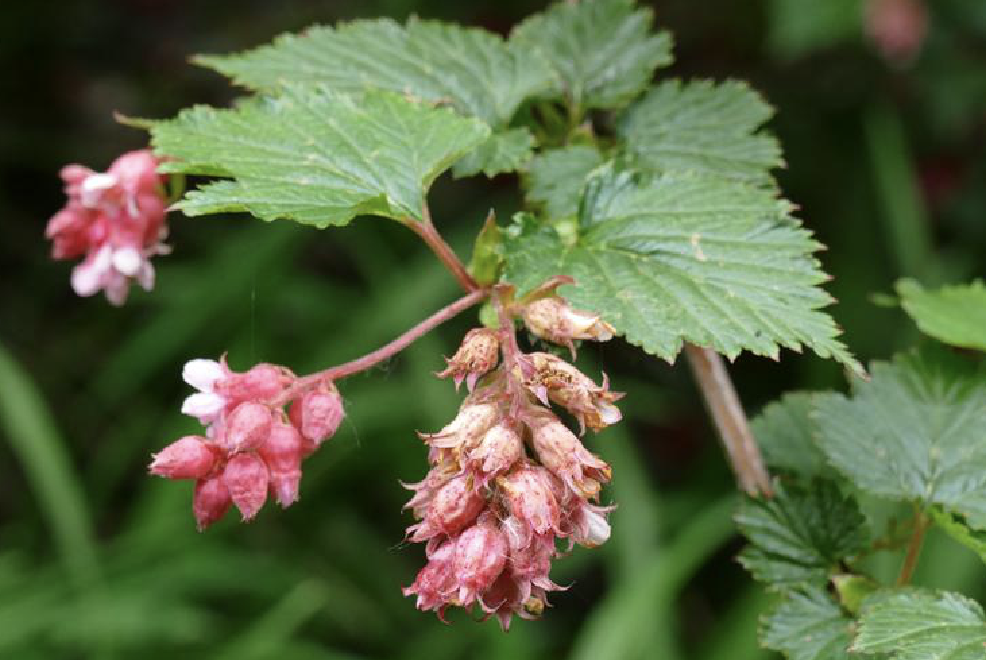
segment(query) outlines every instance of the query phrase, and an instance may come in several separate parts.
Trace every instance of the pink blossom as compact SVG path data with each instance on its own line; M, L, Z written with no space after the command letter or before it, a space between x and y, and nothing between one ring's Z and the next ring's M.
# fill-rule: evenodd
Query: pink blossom
M197 527L200 532L223 517L233 503L228 489L222 475L214 475L200 480L195 485L193 504L193 512L197 522Z
M469 453L460 457L462 467L475 475L481 485L485 485L493 478L508 471L512 466L523 459L525 455L523 440L515 427L505 421L495 425L485 433L480 443Z
M497 525L495 516L491 512L487 512L479 518L475 524L463 531L456 540L453 569L456 598L459 605L467 606L474 602L481 593L487 591L503 570L506 564L509 552L507 539Z
M457 389L465 379L467 383L467 389L471 392L479 378L495 367L499 356L499 332L488 328L476 328L471 330L465 335L459 348L452 358L447 359L447 368L436 374L439 378L453 377Z
M496 481L512 516L522 524L515 532L518 536L514 545L520 548L529 544L533 534L561 533L561 511L557 500L553 492L552 476L545 468L538 466L521 465Z
M469 524L473 522L486 505L486 497L476 489L471 475L461 474L444 484L436 493L428 508L427 513L422 521L408 529L413 542L423 542L441 534L452 536L456 534Z
M271 431L272 421L272 410L264 404L251 401L247 401L236 406L228 415L223 432L218 439L221 445L231 453L257 449L266 441Z
M487 403L466 403L462 407L455 419L438 433L418 435L433 448L451 449L461 454L470 451L479 443L485 434L496 422L501 413L496 405Z
M585 498L597 497L602 483L609 482L612 469L603 461L588 451L571 431L553 415L547 415L534 422L532 430L532 439L535 451L541 463L565 483L571 489Z
M257 364L244 373L237 373L230 370L223 360L224 377L214 383L214 391L227 400L232 402L253 401L270 402L283 392L295 379L294 374L284 367L266 363Z
M284 508L297 501L300 481L302 475L301 468L303 449L302 437L293 425L278 421L272 425L265 443L260 448L258 453L268 467L270 476L270 487L278 503Z
M230 497L239 510L244 521L248 521L254 518L266 501L269 483L269 469L262 459L253 453L240 453L232 456L226 465L223 475L223 480L228 488Z
M173 479L199 479L209 475L216 463L217 455L214 446L210 445L206 438L195 436L185 436L174 442L155 455L149 469L152 474Z
M65 207L50 219L45 234L52 242L52 258L69 259L84 255L84 261L73 270L71 283L78 296L89 296L103 290L111 304L120 305L126 300L131 280L135 280L148 291L154 286L154 269L149 260L155 255L168 253L168 248L162 242L167 233L165 225L166 205L163 193L163 179L156 173L158 160L148 151L135 151L123 155L114 162L106 173L98 173L79 165L66 166L61 173L68 199Z
M334 435L342 421L344 414L342 398L334 385L329 384L317 389L308 391L300 398L295 400L290 409L290 417L292 422L301 433L302 437L307 440L310 451L314 451L321 443Z
M612 506L598 506L579 498L574 501L568 512L563 526L569 534L570 542L591 548L601 545L609 539L611 532L610 526L606 516L616 507Z
M429 556L429 560L425 566L418 574L413 584L402 591L405 596L416 595L417 599L416 605L421 611L438 610L439 618L443 618L444 609L449 604L448 597L455 585L454 572L454 557L457 544L456 539L451 539L437 546Z

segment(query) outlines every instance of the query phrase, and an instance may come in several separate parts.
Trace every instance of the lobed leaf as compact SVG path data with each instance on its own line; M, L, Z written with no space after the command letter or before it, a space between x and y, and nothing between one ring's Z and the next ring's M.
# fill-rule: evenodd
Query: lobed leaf
M643 179L610 167L600 168L587 187L577 226L566 234L521 214L505 239L507 259L505 278L524 292L559 273L573 277L578 285L559 289L578 307L598 312L633 344L667 360L673 360L685 341L712 348L732 358L744 349L776 358L780 345L797 350L806 345L823 357L832 356L856 369L860 369L836 337L839 332L832 320L818 309L833 301L818 285L828 278L811 255L820 245L789 215L790 206L765 190L699 174L674 172Z
M850 660L848 649L850 644L852 620L844 614L837 603L820 587L812 587L787 593L783 600L763 618L760 634L763 646L782 653L790 660Z
M559 219L577 215L582 190L590 173L604 161L602 155L594 145L574 145L543 151L535 156L527 165L523 178L527 200L533 204L542 206L547 216L552 219Z
M772 108L743 82L729 81L718 84L708 81L681 82L676 80L668 80L658 85L625 112L618 122L618 131L625 141L629 151L637 156L643 166L661 172L688 170L715 174L739 181L768 185L772 180L768 170L784 165L777 139L759 129L772 115Z
M175 119L156 123L150 128L156 153L169 159L165 164L167 171L226 176L233 179L210 183L190 193L175 206L190 215L244 210L266 220L286 218L321 227L346 224L358 214L373 214L399 219L422 219L425 192L437 176L489 136L489 127L477 120L464 118L447 109L436 109L416 104L394 94L376 91L357 98L322 86L290 85L276 98L254 100L225 111L199 106L181 112Z
M986 350L986 287L980 279L964 285L945 286L935 291L926 290L916 281L909 279L898 280L896 287L904 310L915 321L922 332L950 345L981 350Z
M766 461L770 467L786 471L802 477L812 477L833 478L836 474L812 438L817 432L815 423L810 414L813 409L815 392L790 392L777 401L769 404L751 422L751 430L762 450Z
M870 596L864 604L857 635L851 647L852 651L862 653L887 653L892 660L981 660L986 652L986 619L979 604L957 593L907 589L903 590L886 590Z
M977 367L949 356L925 354L900 355L891 363L876 363L872 369L872 381L857 383L852 399L838 394L819 395L816 401L816 418L820 430L819 445L829 462L861 489L877 496L929 505L936 504L965 516L970 526L980 530L986 528L986 408L986 381Z
M455 163L452 170L453 176L459 178L473 176L482 173L489 177L502 173L518 170L532 158L535 145L535 138L527 128L521 127L494 133L484 142Z
M557 73L558 85L555 92L566 100L577 116L586 109L619 107L629 102L648 85L656 68L671 64L671 36L668 32L651 33L652 13L649 9L635 8L634 0L584 0L578 3L558 2L542 13L531 16L514 29L510 41L532 52L543 54Z
M404 26L389 19L362 20L333 27L315 26L298 35L284 34L272 43L241 54L222 56L199 56L196 62L214 69L249 89L271 92L296 82L317 83L333 89L356 93L371 89L381 89L407 95L429 103L450 105L461 113L479 118L494 127L506 126L523 100L548 89L554 80L548 62L505 41L497 35L485 30L411 18Z
M750 543L739 556L739 561L756 579L782 589L808 584L825 586L830 576L838 571L840 564L865 549L868 541L864 518L852 498L842 494L832 482L818 481L806 489L777 482L775 498L769 499L747 499L735 517L737 524Z

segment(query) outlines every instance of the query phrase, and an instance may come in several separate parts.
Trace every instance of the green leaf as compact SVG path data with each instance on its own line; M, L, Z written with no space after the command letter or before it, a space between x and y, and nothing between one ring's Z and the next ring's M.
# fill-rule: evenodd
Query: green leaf
M970 525L978 529L986 528L986 382L975 366L952 356L925 354L900 355L891 363L875 363L870 382L857 382L852 399L836 394L819 395L816 401L816 418L820 430L819 445L830 463L864 491L884 498L940 505L953 512L965 515Z
M866 547L868 541L865 520L854 501L840 492L837 486L830 482L819 481L806 488L777 482L775 498L769 499L746 499L736 517L737 524L751 544L739 555L739 561L756 579L781 589L807 584L825 585L832 574L839 572L841 563L852 558Z
M633 0L584 0L578 3L558 2L541 14L533 15L517 26L511 36L511 41L546 56L557 73L561 85L557 90L578 113L590 108L618 108L631 100L647 86L656 68L671 64L671 36L666 32L651 34L652 13L649 9L635 8Z
M211 183L189 193L176 207L191 215L244 210L266 220L285 218L320 227L345 224L358 214L373 214L399 219L422 219L425 192L435 178L456 160L489 137L489 128L477 120L463 118L448 109L435 109L412 103L397 95L380 92L355 97L318 86L295 85L286 87L282 96L245 103L234 109L222 110L199 106L181 112L176 119L156 123L150 131L157 154L168 157L167 170L198 174L220 174L234 179Z
M496 222L495 214L491 211L488 215L483 227L477 236L474 244L472 256L468 269L470 273L479 285L486 286L492 284L498 279L503 260L502 232Z
M758 129L772 116L772 108L743 82L729 81L718 84L708 81L681 82L676 80L669 80L660 84L625 112L618 124L618 132L625 140L629 151L637 155L643 165L657 171L693 170L715 174L737 180L762 184L772 182L769 170L784 165L780 148L776 138Z
M478 117L494 127L505 127L524 98L546 91L553 82L553 74L547 62L506 43L501 37L487 31L412 18L404 26L387 19L357 21L336 27L316 26L299 35L283 34L271 44L241 54L225 56L199 56L196 61L230 77L237 83L251 89L272 92L292 82L319 83L331 88L348 92L382 89L411 96L426 102L450 105L463 114Z
M672 173L641 179L606 166L589 181L575 233L563 238L557 230L522 214L506 236L507 262L504 276L523 294L552 276L562 274L573 277L577 284L559 289L577 307L598 312L633 344L669 361L674 359L685 341L712 348L732 358L743 350L777 358L780 345L797 350L806 345L823 357L831 356L859 368L836 337L838 330L830 318L818 309L833 299L817 285L828 279L811 254L820 246L789 214L790 206L764 190L716 178L686 173Z
M965 285L944 286L936 291L927 291L916 281L909 279L898 280L896 287L901 299L902 307L924 333L951 345L982 350L986 350L986 287L980 279Z
M574 216L577 212L586 180L592 170L602 164L603 158L598 149L590 145L576 145L541 152L528 163L523 180L527 192L526 197L529 202L542 206L548 218L558 219Z
M810 414L814 406L814 392L793 392L784 395L780 400L767 405L758 416L751 421L751 429L763 452L765 460L770 467L805 477L815 477L832 478L835 473L812 438L817 432L816 425Z
M479 146L454 164L452 174L457 178L472 176L481 172L491 178L498 174L518 170L532 157L536 139L527 128L522 127L495 133Z
M888 653L891 660L981 660L986 654L986 620L979 604L957 593L908 589L904 590L888 590L872 595L864 604L857 635L851 647L851 651L863 653Z
M850 660L849 649L852 620L845 615L835 601L820 587L813 587L788 593L778 605L763 618L761 632L761 640L764 646L782 653L790 660Z
M982 560L986 563L986 531L970 529L968 525L959 517L951 514L937 507L932 507L928 511L933 521L955 540L977 553Z

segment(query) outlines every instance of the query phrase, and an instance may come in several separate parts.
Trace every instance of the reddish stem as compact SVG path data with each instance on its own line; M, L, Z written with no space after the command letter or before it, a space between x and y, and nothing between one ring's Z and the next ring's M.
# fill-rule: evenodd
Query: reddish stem
M772 491L769 477L756 441L751 431L738 396L721 357L712 349L686 344L685 351L708 408L718 429L732 467L743 490L752 497L762 494L771 497Z
M916 569L923 545L925 533L930 525L930 519L916 506L914 527L901 570L897 582L897 586L905 586L910 583L914 570Z
M454 302L441 309L384 346L355 360L320 371L298 379L275 401L275 405L282 405L295 398L308 389L322 382L338 380L364 371L390 358L404 349L423 335L467 309L479 303L490 295L489 289L476 289Z
M424 206L424 219L420 221L410 218L404 221L405 225L421 237L439 259L453 275L466 292L474 291L480 288L455 253L438 232L431 220L430 213L427 206Z

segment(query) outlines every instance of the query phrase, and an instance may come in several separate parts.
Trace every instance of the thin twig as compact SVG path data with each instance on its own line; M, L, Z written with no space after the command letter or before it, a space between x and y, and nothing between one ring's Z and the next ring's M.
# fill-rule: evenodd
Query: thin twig
M352 361L326 369L298 379L279 397L277 402L282 404L297 397L302 392L322 382L338 380L361 372L373 367L397 354L423 335L467 309L486 299L490 293L489 289L477 289L439 310L389 343L370 353Z
M712 349L686 344L684 349L709 411L718 429L731 465L742 489L751 496L763 495L770 497L772 493L770 478L735 389L721 357Z
M915 519L913 532L910 539L904 561L897 582L897 586L904 586L909 584L919 559L923 545L925 534L932 521L925 515L916 504L915 511Z
M412 218L405 219L404 223L407 227L419 235L451 273L455 276L461 287L467 292L474 291L480 288L458 257L438 232L431 220L430 213L427 206L424 206L424 219L419 221Z

